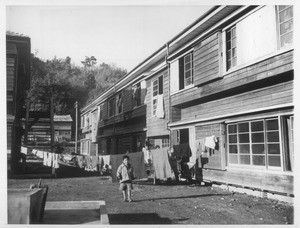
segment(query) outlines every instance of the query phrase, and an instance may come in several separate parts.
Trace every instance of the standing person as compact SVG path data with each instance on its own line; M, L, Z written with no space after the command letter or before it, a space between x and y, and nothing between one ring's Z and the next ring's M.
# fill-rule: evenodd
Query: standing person
M122 164L118 167L117 172L117 178L120 182L120 186L119 191L120 189L123 193L123 200L124 202L129 201L127 202L132 202L131 191L133 189L132 182L133 178L134 180L133 168L131 164L130 163L130 159L128 155L124 155ZM127 190L127 195L126 193Z

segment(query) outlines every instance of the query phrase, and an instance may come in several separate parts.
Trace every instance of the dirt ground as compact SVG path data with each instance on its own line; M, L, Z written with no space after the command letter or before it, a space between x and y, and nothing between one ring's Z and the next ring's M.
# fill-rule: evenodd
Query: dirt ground
M110 177L104 176L94 176L92 177L83 177L63 178L43 179L42 184L48 185L49 189L47 201L92 200L105 200L109 216L110 224L241 224L245 225L254 224L293 224L294 220L294 210L293 205L265 198L259 198L243 194L234 193L215 187L183 184L173 185L162 184L158 185L145 181L135 181L133 195L134 202L122 202L122 194L118 189L119 183L112 183ZM27 188L32 184L38 183L38 179L8 179L8 188Z

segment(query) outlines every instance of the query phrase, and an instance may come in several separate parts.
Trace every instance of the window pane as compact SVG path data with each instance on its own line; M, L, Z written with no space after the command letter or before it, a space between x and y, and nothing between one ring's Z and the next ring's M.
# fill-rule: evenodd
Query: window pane
M232 47L236 47L236 38L233 38L232 41Z
M232 154L237 154L238 153L237 149L237 145L229 145L229 153Z
M259 131L263 131L264 129L263 125L263 121L255 121L257 122L252 122L251 125L251 130L252 132Z
M228 129L229 133L236 133L237 131L237 125L228 125Z
M280 167L281 165L280 156L268 156L268 165L271 166Z
M229 143L237 143L237 135L229 135Z
M279 7L280 12L281 11L286 8L290 6L288 5L282 5L280 6Z
M252 136L252 142L264 142L264 133L253 133L251 134Z
M191 61L190 54L189 54L185 56L185 62L190 62Z
M231 58L231 49L227 51L227 59L230 60Z
M191 76L191 71L186 71L185 74L185 78L190 78Z
M293 43L293 33L289 33L284 35L281 37L281 47L284 47L285 45L289 45Z
M250 152L250 148L249 144L244 144L246 145L239 145L239 146L240 151L238 151L242 154L249 154Z
M266 121L267 125L267 130L278 130L278 120L276 119L271 119L273 120L268 120Z
M239 143L249 143L249 134L239 134Z
M236 28L234 28L236 27L232 28L232 37L236 37Z
M190 62L186 64L185 65L185 69L188 70L191 68L191 62Z
M279 15L279 19L280 23L288 20L292 18L293 18L293 8L291 7L287 9L280 12Z
M232 60L232 66L236 66L237 62L237 58L235 56Z
M239 125L238 123L238 128L239 132L249 132L249 124L247 123L240 123Z
M185 86L187 86L191 84L192 84L192 78L190 77L186 79L186 83Z
M158 91L154 91L153 93L153 97L155 97L158 93Z
M239 156L230 154L229 157L229 163L234 164L238 164L238 157Z
M264 144L252 144L252 153L255 154L265 154L265 150L264 146L265 148Z
M153 81L153 86L157 85L158 84L158 80L154 80L156 81Z
M258 156L254 155L256 156L252 156L253 161L253 165L264 166L265 166L265 156Z
M226 33L226 41L232 40L231 39L231 31L229 29Z
M233 48L232 51L232 57L236 57L236 48Z
M285 22L280 25L280 35L286 34L287 33L293 31L293 20L288 20L290 21Z
M268 154L280 154L280 145L278 144L270 144L266 145L268 146Z
M250 164L250 155L240 155L240 163L243 164Z
M277 131L275 132L267 132L267 142L279 142L279 132Z

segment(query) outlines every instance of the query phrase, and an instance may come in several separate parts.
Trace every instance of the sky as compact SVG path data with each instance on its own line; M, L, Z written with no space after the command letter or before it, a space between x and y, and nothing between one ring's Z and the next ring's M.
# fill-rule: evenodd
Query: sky
M96 56L98 65L103 62L108 63L112 63L129 71L161 47L212 7L211 5L188 4L172 4L170 3L166 5L142 4L104 5L71 5L67 6L10 5L6 5L6 30L22 34L31 37L31 51L43 60L56 58L66 58L68 55L76 65L81 65L81 61L85 59L85 56Z

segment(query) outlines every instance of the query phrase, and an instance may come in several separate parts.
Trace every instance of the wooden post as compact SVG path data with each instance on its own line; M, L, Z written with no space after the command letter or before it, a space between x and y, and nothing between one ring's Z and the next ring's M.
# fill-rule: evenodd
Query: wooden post
M75 116L76 116L75 120L76 118L75 129L75 153L77 153L78 147L77 149L78 145L78 142L77 144L78 138L78 103L76 100L75 105L75 113L76 111Z
M26 101L26 121L25 126L24 141L24 145L27 146L28 140L28 135L29 127L28 129L29 121L29 114L30 102L28 98Z
M51 152L53 156L54 150L54 107L53 96L51 96L50 105L50 123L51 127L50 125L51 133ZM55 169L52 165L52 174L55 175Z

